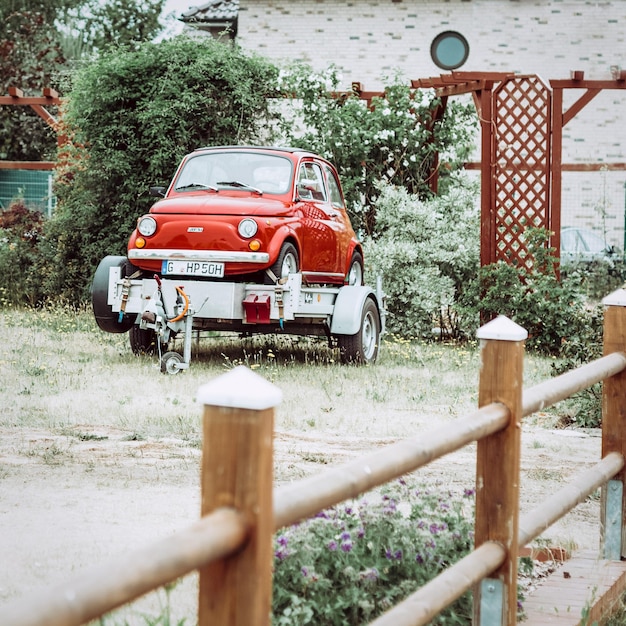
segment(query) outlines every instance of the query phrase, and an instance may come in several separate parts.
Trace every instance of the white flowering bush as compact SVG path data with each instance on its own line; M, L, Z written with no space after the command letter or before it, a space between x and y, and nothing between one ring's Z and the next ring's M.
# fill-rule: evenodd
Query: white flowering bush
M413 90L407 81L397 78L384 88L384 96L374 98L369 106L355 94L338 94L341 77L333 67L322 74L316 74L308 67L296 66L288 71L281 71L279 78L279 90L294 97L290 102L291 111L283 130L288 142L318 152L335 163L339 170L353 226L363 236L374 233L377 229L378 181L403 187L410 193L424 198L430 195L430 180L440 161L446 165L437 172L444 190L446 177L466 160L472 148L477 125L474 105L451 101L447 104L445 117L432 124L437 109L442 103L431 90Z
M366 268L369 283L377 276L381 276L386 297L387 328L390 332L404 337L431 336L433 325L442 310L454 309L457 301L477 275L479 268L479 211L477 204L478 193L473 184L457 177L445 195L424 200L402 188L386 185L379 187L376 234L364 240ZM463 335L463 319L454 332Z

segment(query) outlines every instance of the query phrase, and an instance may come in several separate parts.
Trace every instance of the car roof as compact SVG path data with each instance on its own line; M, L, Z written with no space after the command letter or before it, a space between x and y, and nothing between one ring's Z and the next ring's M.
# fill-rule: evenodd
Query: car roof
M241 145L227 145L223 146L210 146L198 148L193 152L220 150L234 150L239 149L261 151L286 152L294 154L298 153L309 156L314 156L318 158L323 158L305 149L301 148L276 146L263 146Z

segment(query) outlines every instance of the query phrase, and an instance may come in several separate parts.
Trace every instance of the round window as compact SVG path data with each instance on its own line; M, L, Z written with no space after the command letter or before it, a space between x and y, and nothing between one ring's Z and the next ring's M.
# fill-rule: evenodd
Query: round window
M446 31L439 34L433 41L431 45L431 58L438 67L447 70L457 69L465 63L469 55L469 45L466 39L460 33L453 31Z

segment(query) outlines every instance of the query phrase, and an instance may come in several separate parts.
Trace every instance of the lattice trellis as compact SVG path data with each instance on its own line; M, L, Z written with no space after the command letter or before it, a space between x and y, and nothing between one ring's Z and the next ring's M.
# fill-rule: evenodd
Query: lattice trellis
M513 265L531 268L533 263L524 236L525 229L529 227L548 227L549 223L551 90L536 76L511 77L502 82L494 92L494 133L492 162L494 166L494 210L495 260L504 260Z

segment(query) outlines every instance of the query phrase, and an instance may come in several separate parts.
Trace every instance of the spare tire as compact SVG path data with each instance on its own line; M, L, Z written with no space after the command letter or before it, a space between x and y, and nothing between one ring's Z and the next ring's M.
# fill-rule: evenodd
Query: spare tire
M138 314L124 314L120 320L119 313L113 312L112 308L108 303L109 273L109 269L113 267L118 267L123 268L122 276L125 275L124 269L129 263L126 257L122 256L106 256L99 264L94 275L91 288L92 304L95 319L98 326L101 330L111 333L121 333L128 332L135 322Z

